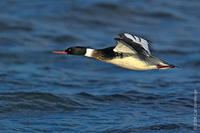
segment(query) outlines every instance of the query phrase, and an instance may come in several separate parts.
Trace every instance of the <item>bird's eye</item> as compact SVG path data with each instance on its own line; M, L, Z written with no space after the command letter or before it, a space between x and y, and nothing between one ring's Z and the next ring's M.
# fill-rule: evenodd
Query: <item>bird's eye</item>
M72 51L71 47L68 51Z

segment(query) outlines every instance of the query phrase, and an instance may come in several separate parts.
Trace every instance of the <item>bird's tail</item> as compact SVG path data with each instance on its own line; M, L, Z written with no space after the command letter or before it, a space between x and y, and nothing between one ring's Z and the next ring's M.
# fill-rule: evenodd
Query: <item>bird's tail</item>
M169 64L158 64L157 67L159 69L164 69L173 68L177 67L177 66Z

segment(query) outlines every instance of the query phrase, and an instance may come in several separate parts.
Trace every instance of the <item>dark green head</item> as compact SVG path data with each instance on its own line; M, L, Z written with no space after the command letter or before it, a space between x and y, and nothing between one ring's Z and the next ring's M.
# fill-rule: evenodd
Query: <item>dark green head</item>
M65 50L65 51L67 54L78 55L85 55L87 47L86 49L86 47L76 46L75 47L71 47Z

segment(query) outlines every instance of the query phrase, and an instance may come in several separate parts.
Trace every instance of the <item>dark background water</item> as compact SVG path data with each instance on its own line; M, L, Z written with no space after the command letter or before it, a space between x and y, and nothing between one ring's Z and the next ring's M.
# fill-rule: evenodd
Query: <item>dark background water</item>
M75 0L71 1L67 0L60 0L56 1L50 0L1 0L0 3L0 118L0 133L33 132L81 132L86 133L90 132L111 133L144 133L148 132L155 133L159 132L166 133L173 133L177 132L181 133L198 132L193 130L194 110L194 90L199 92L200 86L200 0L134 0L109 0ZM70 46L90 46L94 48L102 48L116 45L113 39L120 32L129 32L138 34L144 36L153 42L153 54L173 64L180 66L180 68L167 70L135 71L128 70L92 59L76 56L51 54L51 50L62 50ZM198 113L200 112L199 108L200 94L197 94L198 106ZM200 120L197 114L198 124Z

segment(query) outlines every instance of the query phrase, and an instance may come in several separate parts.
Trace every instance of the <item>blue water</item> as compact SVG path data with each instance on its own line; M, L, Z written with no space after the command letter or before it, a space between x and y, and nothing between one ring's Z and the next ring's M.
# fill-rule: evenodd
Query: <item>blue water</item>
M88 133L157 133L196 133L200 131L194 130L194 91L198 91L197 98L198 104L197 108L198 114L196 117L200 126L200 116L200 74L199 70L200 64L200 4L199 0L143 0L133 1L129 0L125 1L119 0L75 0L71 1L67 0L61 0L57 1L49 0L1 0L0 3L0 118L0 133L15 133L28 132L35 133L39 132ZM179 66L179 68L166 70L134 71L128 70L109 64L104 63L93 59L77 56L52 54L51 50L63 50L71 46L90 46L94 48L103 48L115 45L114 37L121 32L129 32L144 36L153 42L153 54L166 61Z

